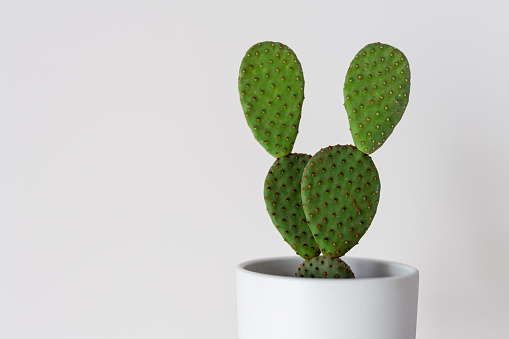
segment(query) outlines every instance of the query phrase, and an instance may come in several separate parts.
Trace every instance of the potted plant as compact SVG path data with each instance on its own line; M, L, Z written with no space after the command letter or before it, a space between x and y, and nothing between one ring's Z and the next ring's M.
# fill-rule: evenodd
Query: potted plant
M240 264L237 268L237 307L239 339L299 338L400 339L415 338L418 288L418 270L407 265L379 260L344 257L346 253L356 245L369 228L376 213L381 189L379 174L370 155L383 145L402 117L408 104L410 87L410 69L405 55L395 47L380 43L368 44L356 54L347 71L344 87L344 105L347 112L354 145L339 145L324 147L313 155L292 152L298 132L304 96L304 79L301 65L294 52L282 43L268 41L252 45L241 62L238 84L241 103L248 124L255 138L276 160L269 170L264 185L264 196L268 212L275 227L299 257L289 257L255 260Z

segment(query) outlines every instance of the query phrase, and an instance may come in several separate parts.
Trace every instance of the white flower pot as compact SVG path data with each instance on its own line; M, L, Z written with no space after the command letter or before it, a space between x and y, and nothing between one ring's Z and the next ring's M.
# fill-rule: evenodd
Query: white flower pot
M308 339L312 338L331 339L415 339L416 328L419 273L415 268L397 263L379 260L344 257L344 261L349 263L357 279L328 279L298 278L293 276L304 259L295 256L254 260L240 264L237 268L237 309L238 339Z

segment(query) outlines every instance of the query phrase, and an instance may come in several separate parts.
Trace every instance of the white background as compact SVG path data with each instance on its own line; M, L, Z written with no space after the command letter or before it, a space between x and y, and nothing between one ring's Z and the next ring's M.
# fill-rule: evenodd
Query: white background
M370 230L350 255L399 261L419 268L421 277L417 338L507 338L509 306L508 150L509 104L508 5L503 1L248 1L2 1L0 5L0 338L123 338L236 339L235 298L235 265L248 259L293 254L270 222L262 197L263 180L274 159L256 143L243 117L237 91L238 68L245 51L257 41L270 40L285 42L296 52L303 66L306 84L301 130L293 151L311 153L329 144L352 143L341 95L344 74L355 53L367 43L380 41L399 47L409 59L412 75L410 102L403 119L385 145L373 155L383 184L380 205Z

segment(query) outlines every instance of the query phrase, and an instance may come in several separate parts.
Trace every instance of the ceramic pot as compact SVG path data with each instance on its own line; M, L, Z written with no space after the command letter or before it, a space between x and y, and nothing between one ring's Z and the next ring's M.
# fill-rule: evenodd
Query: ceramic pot
M304 259L294 256L253 260L240 264L236 269L237 285L237 311L238 339L307 339L311 338L332 339L415 339L416 328L419 273L415 268L402 264L380 260L346 257L342 259L352 267L356 279L334 279L298 278L293 276Z

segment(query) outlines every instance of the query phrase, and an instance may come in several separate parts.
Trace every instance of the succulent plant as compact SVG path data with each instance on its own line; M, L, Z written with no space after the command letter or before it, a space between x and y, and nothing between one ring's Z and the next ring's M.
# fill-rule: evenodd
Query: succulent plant
M339 145L322 148L313 156L300 153L291 153L297 136L304 97L304 80L301 66L294 52L284 44L268 41L253 45L247 52L240 66L238 85L241 103L247 121L257 141L272 155L277 158L269 170L264 183L264 196L267 210L273 223L284 239L298 255L305 259L295 275L299 277L344 278L354 278L354 274L348 265L340 258L357 244L369 228L377 211L381 188L379 174L370 155L383 145L400 120L407 106L410 92L410 72L408 62L403 53L390 45L378 43L368 44L355 55L346 75L344 89L344 103L355 145Z

